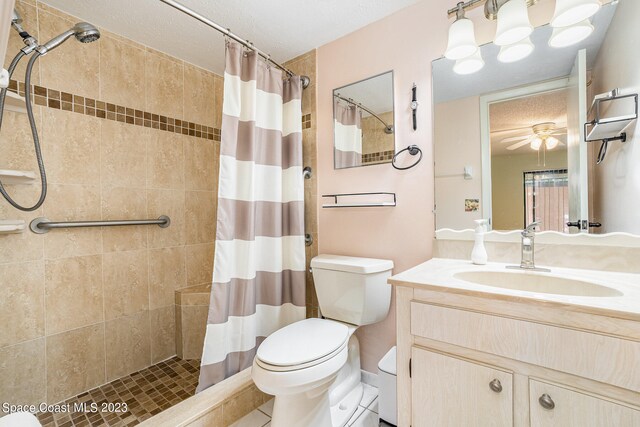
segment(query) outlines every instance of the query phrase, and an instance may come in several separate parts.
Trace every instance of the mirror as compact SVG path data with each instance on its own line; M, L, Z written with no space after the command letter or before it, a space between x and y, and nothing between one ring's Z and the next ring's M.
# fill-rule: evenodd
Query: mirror
M620 87L620 94L632 96L640 90L640 58L632 40L640 40L640 32L625 9L634 7L615 2L603 6L592 19L593 33L583 41L568 47L554 49L548 45L553 30L549 25L536 28L530 39L536 48L526 59L511 63L498 62L499 47L492 43L481 46L480 51L486 65L474 74L463 75L453 72L455 62L443 58L433 62L433 85L436 229L448 228L457 230L473 228L473 219L490 219L490 230L522 229L533 221L541 221L539 229L570 233L586 232L593 233L625 232L639 235L640 184L637 163L640 159L640 147L634 147L640 137L637 120L630 120L622 127L598 136L584 125L594 118L593 98ZM600 138L619 136L622 129L626 132L627 142L614 139L605 145ZM604 160L596 164L603 149L607 151ZM626 115L617 110L616 117Z
M387 163L391 162L395 151L394 131L393 88L393 72L391 71L373 77L338 88L333 91L334 111L334 168L339 169Z

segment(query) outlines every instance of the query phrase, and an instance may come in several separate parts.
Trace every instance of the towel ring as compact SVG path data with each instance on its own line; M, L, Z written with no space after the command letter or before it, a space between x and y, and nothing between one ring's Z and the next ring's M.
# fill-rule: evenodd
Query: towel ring
M391 163L394 168L398 170L406 170L412 168L418 164L422 160L423 154L422 150L416 145L411 145L401 150L394 155ZM398 167L395 163L396 159L399 155L407 150L410 155L414 156L419 153L419 157L415 163L409 166L405 167Z

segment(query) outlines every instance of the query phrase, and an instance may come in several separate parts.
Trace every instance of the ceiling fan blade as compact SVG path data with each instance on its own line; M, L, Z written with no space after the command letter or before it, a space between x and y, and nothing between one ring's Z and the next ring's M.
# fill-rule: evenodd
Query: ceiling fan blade
M525 140L507 147L507 151L508 150L512 151L527 145L531 143L531 141L533 138L533 136L531 136L526 139Z
M522 140L523 139L527 139L531 137L530 133L526 135L510 137L502 139L500 142L501 143L508 143Z

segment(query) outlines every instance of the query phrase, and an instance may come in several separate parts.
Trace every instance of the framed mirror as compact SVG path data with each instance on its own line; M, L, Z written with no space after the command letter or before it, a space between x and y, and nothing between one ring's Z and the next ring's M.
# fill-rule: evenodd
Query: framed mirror
M640 224L637 220L640 207L640 180L636 170L640 154L640 148L635 146L637 121L630 120L626 127L594 139L587 123L593 119L598 97L610 98L614 89L631 98L640 90L639 57L632 44L639 31L631 28L630 18L619 12L622 6L615 2L604 5L592 19L593 33L584 41L562 48L550 47L553 30L549 25L536 28L531 37L534 50L527 58L507 64L498 60L500 48L492 43L481 46L480 52L485 64L482 69L472 74L457 74L454 70L455 62L443 58L433 62L433 84L436 229L471 229L475 219L489 219L490 229L504 231L520 229L535 221L541 222L539 229L567 233L598 233L623 232L640 235ZM627 142L613 139L607 144L602 139L621 135L623 129ZM621 103L616 102L616 116L627 114L618 111ZM607 157L597 164L604 148ZM633 105L625 109L632 114Z
M334 168L339 169L388 163L392 160L395 150L393 71L389 71L333 90L334 122Z

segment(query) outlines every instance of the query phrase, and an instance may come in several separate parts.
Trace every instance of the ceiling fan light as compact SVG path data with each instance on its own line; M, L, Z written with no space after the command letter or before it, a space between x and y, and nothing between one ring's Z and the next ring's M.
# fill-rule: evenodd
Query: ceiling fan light
M549 46L555 48L564 48L578 43L589 37L595 29L588 19L587 19L574 25L567 27L562 27L554 28L552 35L549 41Z
M482 57L479 48L476 52L469 57L457 60L453 68L454 72L461 75L465 75L472 74L479 71L484 67L485 63Z
M538 150L541 148L543 141L540 137L537 137L533 139L531 143L531 148L534 150Z
M571 26L587 19L594 15L600 9L601 5L600 0L556 0L556 5L554 15L551 21L551 26L557 28Z
M560 141L556 138L552 136L551 136L545 139L545 145L548 150L551 150L557 147Z
M527 57L534 51L535 47L531 41L529 37L517 43L510 45L506 46L502 46L498 55L498 61L505 63L511 63L516 62L523 59Z
M497 31L494 43L499 46L505 46L514 44L530 36L534 29L530 22L528 13L526 0L508 0L505 4L500 7L497 16Z
M475 37L474 25L472 21L466 18L460 18L453 22L449 29L448 45L445 54L446 59L456 60L468 57L474 54L478 50L478 46Z

